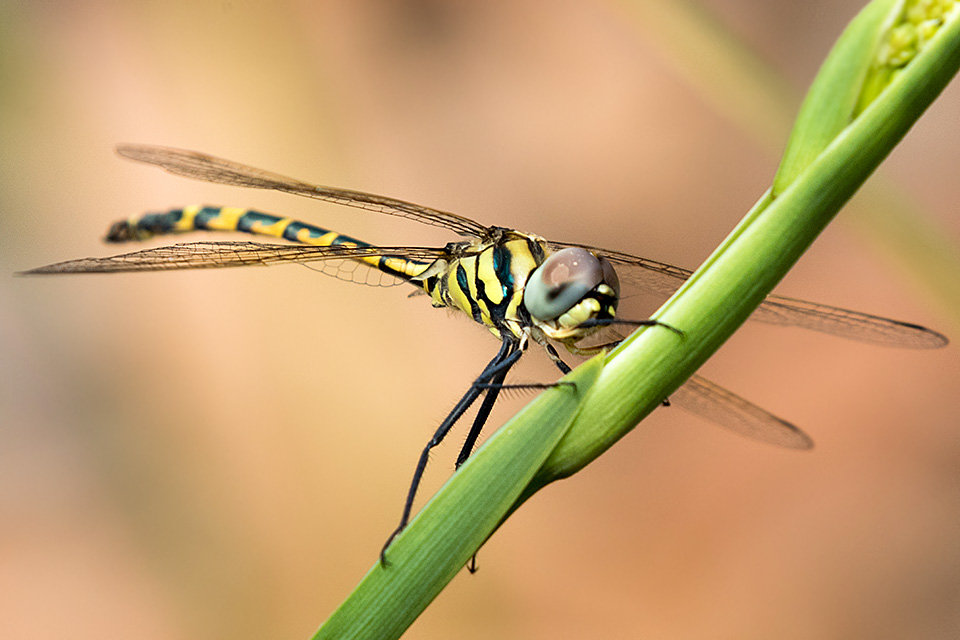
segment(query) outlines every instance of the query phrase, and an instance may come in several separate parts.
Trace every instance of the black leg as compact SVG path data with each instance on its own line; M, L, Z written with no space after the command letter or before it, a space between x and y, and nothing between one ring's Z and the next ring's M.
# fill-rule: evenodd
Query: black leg
M507 372L503 371L493 378L486 388L486 394L468 434L463 444L455 464L455 468L459 468L471 454L481 431L497 399Z
M560 358L559 354L552 344L546 343L544 346L550 358L557 366L561 371L565 375L571 372L571 368Z
M409 521L415 496L428 460L430 450L441 442L456 422L469 408L490 381L502 377L522 355L522 351L516 349L517 341L511 337L505 337L497 354L489 363L438 428L423 450L418 461L408 493L399 525L391 534L384 545L380 555L381 566L388 565L385 553L391 542L406 526ZM492 401L486 413L488 414L492 405Z
M481 431L499 394L502 389L548 389L564 383L541 383L506 385L502 384L508 371L505 370L489 383L480 386L487 389L487 393L459 455L456 464L457 468L464 463L471 454ZM547 342L544 346L550 358L558 367L564 375L571 373L571 368L564 363L555 348Z

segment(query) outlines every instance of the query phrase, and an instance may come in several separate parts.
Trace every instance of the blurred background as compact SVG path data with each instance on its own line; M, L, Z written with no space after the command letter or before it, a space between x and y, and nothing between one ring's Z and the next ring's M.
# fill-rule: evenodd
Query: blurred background
M194 203L246 206L306 219L379 244L441 244L452 239L441 230L288 196L199 183L120 160L112 151L117 142L143 142L197 149L301 178L398 197L499 224L696 268L769 184L802 92L860 1L706 0L698 4L588 0L490 2L409 1L34 2L3 0L0 4L0 586L0 632L6 638L308 638L364 575L396 521L417 454L437 424L498 346L484 329L394 289L355 286L300 267L52 278L13 278L12 272L66 259L115 253L99 240L114 219ZM786 452L732 435L678 409L660 409L596 463L529 502L483 549L477 576L458 576L407 633L411 638L954 638L960 636L960 366L955 345L933 353L883 349L796 330L747 325L704 368L705 375L804 427L818 443L811 453ZM876 175L784 281L777 292L925 324L960 340L957 273L942 266L957 260L960 84L953 83ZM426 496L449 476L462 431L433 456ZM514 379L551 380L557 375L547 359L532 350ZM489 425L497 426L530 398L505 399Z

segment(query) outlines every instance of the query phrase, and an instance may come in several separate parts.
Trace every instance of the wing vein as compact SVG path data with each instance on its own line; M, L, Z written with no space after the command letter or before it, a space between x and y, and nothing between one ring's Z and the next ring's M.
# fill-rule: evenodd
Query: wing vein
M125 144L117 146L117 152L122 156L132 160L160 167L172 174L218 184L273 190L335 203L384 214L402 217L425 224L446 228L463 236L478 237L486 231L486 226L460 215L423 206L401 200L363 192L317 185L199 152L151 145Z

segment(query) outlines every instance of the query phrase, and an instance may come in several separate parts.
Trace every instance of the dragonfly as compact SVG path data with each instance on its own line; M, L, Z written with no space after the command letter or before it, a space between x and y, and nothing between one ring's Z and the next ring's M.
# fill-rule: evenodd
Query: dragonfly
M343 234L297 220L245 208L197 205L137 216L111 224L105 240L116 244L196 231L242 232L286 242L214 241L182 243L109 256L70 260L22 272L29 275L151 271L297 263L311 266L342 279L369 284L407 284L416 287L413 293L428 296L432 305L466 314L500 340L500 347L438 427L420 453L399 522L381 551L381 562L386 564L386 548L408 524L429 454L480 397L484 396L454 465L458 468L471 454L502 388L546 388L556 384L506 385L506 375L532 343L538 345L563 374L571 372L556 346L575 356L587 356L615 346L623 337L622 329L640 326L659 327L682 333L655 320L628 321L617 317L622 285L665 298L675 292L692 271L626 253L575 243L554 241L506 227L488 226L460 215L388 197L305 182L199 152L151 145L126 144L116 147L120 156L164 169L171 174L219 184L278 191L398 217L445 229L461 238L441 247L375 246ZM944 335L919 325L816 303L771 294L750 317L760 322L799 327L879 345L912 348L937 348L948 344ZM669 400L746 437L787 448L808 449L814 442L803 430L695 373Z

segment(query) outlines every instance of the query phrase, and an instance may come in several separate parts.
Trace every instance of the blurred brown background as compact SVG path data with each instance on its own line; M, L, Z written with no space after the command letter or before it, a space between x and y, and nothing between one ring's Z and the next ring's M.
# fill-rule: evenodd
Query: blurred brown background
M396 290L353 286L300 267L39 279L11 278L11 272L65 259L110 253L98 239L115 218L192 203L250 206L314 221L377 243L440 244L452 238L435 229L286 196L202 184L122 161L111 150L117 141L147 142L202 150L302 178L391 195L513 227L696 267L768 185L787 131L748 132L737 119L739 91L730 87L726 113L681 71L659 41L667 30L637 9L657 3L595 1L462 3L437 1L5 2L0 3L0 182L0 635L6 638L307 638L365 574L397 518L417 453L433 428L498 346L483 329ZM704 369L709 377L803 426L818 442L810 454L782 451L738 438L676 409L660 410L582 474L548 489L512 518L480 554L480 574L459 576L408 632L411 638L954 638L960 636L960 366L955 346L933 353L881 349L794 330L747 325ZM869 239L869 213L843 213L781 285L782 293L928 324L960 339L957 319L888 248ZM704 6L799 95L860 1L710 0ZM957 242L960 86L955 81L889 160L883 172ZM447 478L462 432L433 457L430 491ZM531 353L516 378L539 381L556 375L544 357ZM505 401L490 425L498 424L528 400L521 396Z

